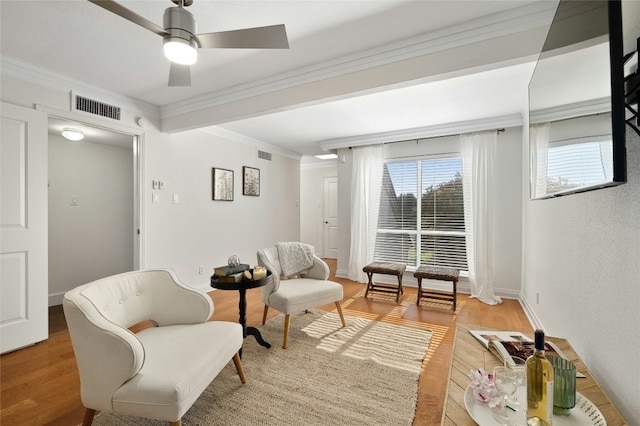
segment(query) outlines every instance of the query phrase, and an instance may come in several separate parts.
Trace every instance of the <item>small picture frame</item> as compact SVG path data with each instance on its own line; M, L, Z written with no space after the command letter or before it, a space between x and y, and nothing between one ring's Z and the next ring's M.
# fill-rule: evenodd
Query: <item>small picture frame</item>
M250 196L260 196L260 169L247 166L243 166L243 195Z
M233 201L234 197L234 172L231 170L219 168L212 168L212 199L215 201Z

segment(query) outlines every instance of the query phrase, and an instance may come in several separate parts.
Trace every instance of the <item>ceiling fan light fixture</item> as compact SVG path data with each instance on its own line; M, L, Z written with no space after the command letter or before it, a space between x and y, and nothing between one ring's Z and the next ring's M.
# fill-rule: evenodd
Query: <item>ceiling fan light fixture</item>
M72 141L78 141L83 140L85 136L81 130L70 128L64 128L61 133L62 136L66 139Z
M195 42L176 37L169 37L164 39L164 56L172 62L184 65L193 65L197 60L197 46Z

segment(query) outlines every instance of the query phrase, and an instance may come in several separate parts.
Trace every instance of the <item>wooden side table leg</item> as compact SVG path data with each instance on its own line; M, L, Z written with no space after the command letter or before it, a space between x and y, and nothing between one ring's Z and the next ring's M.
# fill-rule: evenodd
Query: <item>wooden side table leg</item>
M420 277L417 278L418 282L418 286L417 299L416 303L419 307L422 291L422 278Z

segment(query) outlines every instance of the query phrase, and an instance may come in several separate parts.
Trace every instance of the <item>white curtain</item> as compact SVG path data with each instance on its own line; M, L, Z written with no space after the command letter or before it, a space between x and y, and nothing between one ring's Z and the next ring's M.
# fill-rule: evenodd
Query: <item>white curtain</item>
M530 138L529 142L530 148L530 172L531 196L534 198L544 197L547 193L547 172L549 137L549 130L550 126L547 121L546 123L535 124L530 126Z
M383 145L373 145L371 146L356 147L352 149L352 164L351 197L352 201L351 222L351 235L350 252L348 268L348 278L354 281L367 282L367 276L361 269L373 260L377 225L384 163Z
M495 130L461 135L461 142L463 158L463 186L466 238L467 255L471 295L483 302L492 305L501 303L500 297L496 296L493 289L492 254L494 165L497 142L497 134Z

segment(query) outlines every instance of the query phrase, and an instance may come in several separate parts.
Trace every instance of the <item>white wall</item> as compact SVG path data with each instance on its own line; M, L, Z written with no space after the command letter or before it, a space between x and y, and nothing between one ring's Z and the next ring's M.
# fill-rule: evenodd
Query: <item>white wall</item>
M49 188L48 192L49 236L49 306L61 304L63 293L77 286L110 275L132 270L134 265L133 241L134 237L133 212L133 150L90 142L71 142L58 135L49 135ZM72 206L72 196L78 201Z
M566 337L631 424L639 424L640 414L640 365L637 360L640 349L640 308L640 188L640 138L629 129L627 138L628 182L621 186L546 200L527 201L526 206L526 221L524 231L524 265L525 269L523 292L527 303L538 321L550 335ZM536 304L536 292L541 300Z
M300 190L299 161L274 154L271 161L257 159L257 148L227 141L219 137L199 131L191 131L173 135L160 134L146 142L146 185L150 189L152 180L163 180L165 190L148 192L159 195L160 203L152 203L150 194L144 201L146 226L143 230L145 237L145 268L171 268L190 285L203 288L207 286L213 268L225 264L230 255L238 255L243 263L256 264L256 251L280 241L298 240L300 231L300 211L298 206ZM234 201L212 201L212 167L234 170ZM242 165L260 169L260 197L242 195ZM179 195L180 204L171 203L173 194ZM204 266L204 274L199 273L199 266Z
M272 153L273 161L258 160L256 148L197 130L174 134L162 133L157 129L155 116L148 113L149 105L139 105L117 95L82 87L82 94L111 104L123 106L122 121L114 124L113 120L99 119L105 127L115 126L122 130L143 131L141 148L143 160L141 182L142 216L141 239L142 245L141 268L172 268L186 284L197 288L208 289L212 268L226 263L229 256L235 254L244 262L254 265L256 261L256 250L280 241L298 240L300 236L300 219L299 203L300 185L299 160ZM56 81L52 86L46 87L3 74L1 99L6 102L31 108L37 105L51 110L70 111L70 90L78 90L72 83ZM212 167L231 169L235 174L235 198L233 202L211 201L211 171ZM242 169L245 165L259 168L261 172L261 192L259 197L242 196ZM151 190L152 180L163 180L165 187L161 192ZM135 124L137 117L144 117L145 126L142 130ZM71 116L81 121L87 118L85 114L76 113ZM172 194L178 194L180 204L171 204ZM152 192L160 196L160 203L152 203ZM201 265L204 273L198 273Z
M517 298L520 290L521 258L521 199L522 195L521 166L522 147L521 140L521 127L509 128L498 134L498 145L495 174L496 184L494 206L495 218L493 246L493 263L494 285L496 293L506 297ZM345 155L346 162L338 165L340 227L339 231L338 272L342 276L347 277L350 241L350 211L351 195L350 191L351 173L351 151L343 148L338 155ZM452 152L460 152L459 135L421 140L418 144L414 141L389 144L385 146L385 157L389 159ZM406 272L402 283L411 286L418 286L412 273ZM461 279L459 287L461 291L469 291L468 280ZM436 281L433 286L439 286Z
M337 166L334 161L327 165L306 164L302 164L300 172L300 241L313 245L320 256L324 256L324 179L330 177L337 177Z

